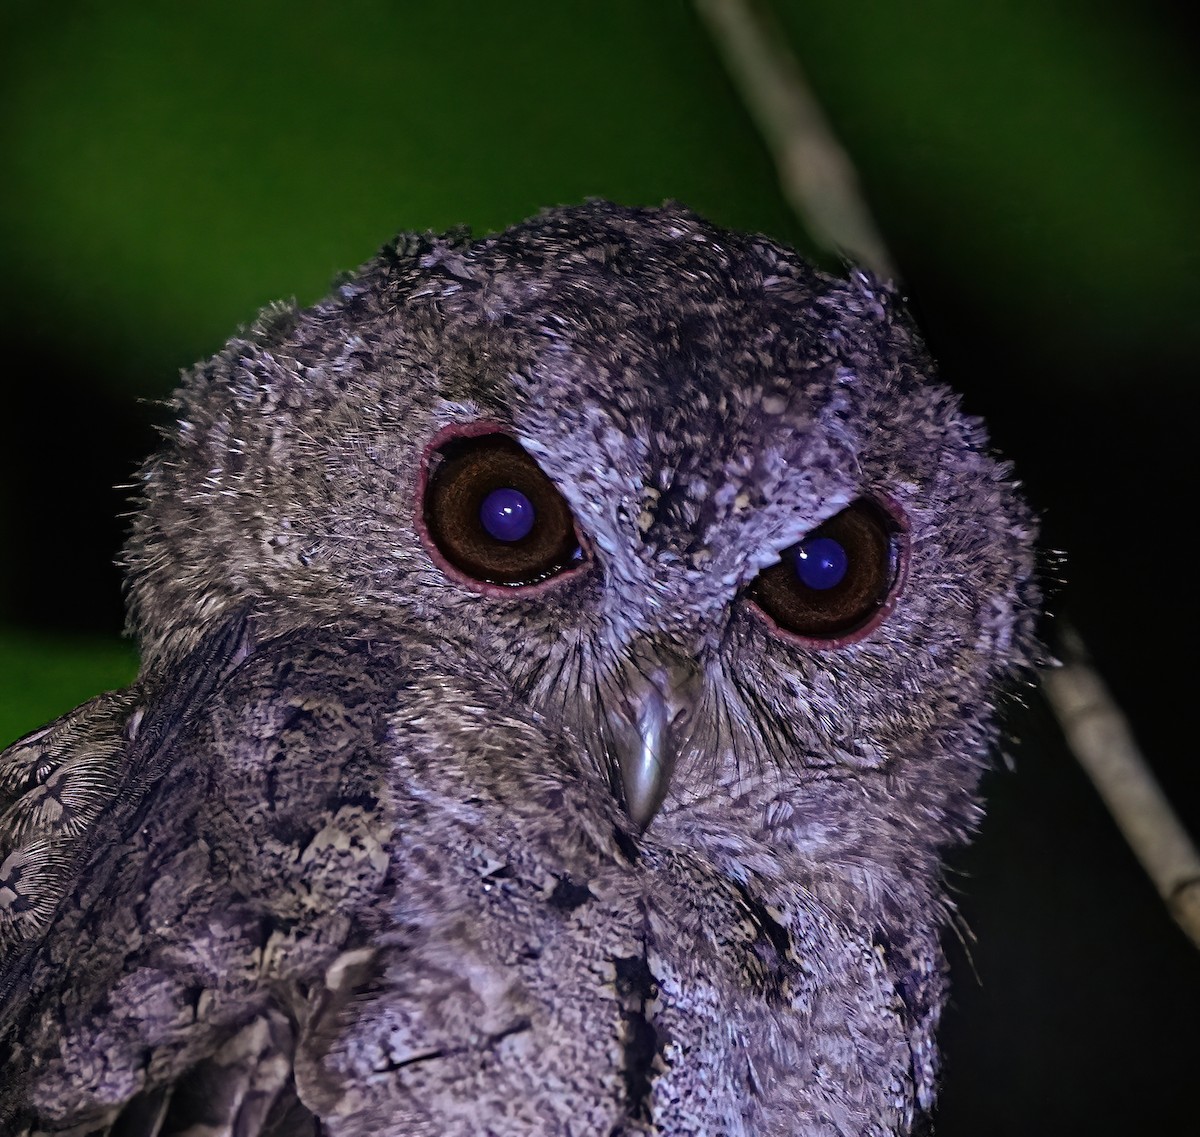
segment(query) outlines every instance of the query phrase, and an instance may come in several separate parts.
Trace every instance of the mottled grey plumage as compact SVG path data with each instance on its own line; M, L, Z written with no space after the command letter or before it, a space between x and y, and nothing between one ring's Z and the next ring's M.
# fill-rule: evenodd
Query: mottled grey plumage
M90 702L0 758L0 1131L16 1134L634 1135L907 1134L932 1106L938 1067L933 1033L945 994L939 857L978 821L977 781L994 740L998 690L1033 659L1032 522L976 421L960 413L885 287L861 274L831 279L767 240L719 231L679 207L634 211L599 203L550 212L491 239L401 237L314 309L276 308L183 382L166 448L146 466L144 498L126 554L131 620L144 660L134 688ZM470 582L434 554L422 514L423 461L445 429L485 421L515 438L567 500L583 550L570 570L525 590ZM754 606L754 578L815 527L864 496L886 504L907 549L892 594L866 632L815 642L783 633ZM629 740L648 737L651 710L668 744L642 807L627 762Z

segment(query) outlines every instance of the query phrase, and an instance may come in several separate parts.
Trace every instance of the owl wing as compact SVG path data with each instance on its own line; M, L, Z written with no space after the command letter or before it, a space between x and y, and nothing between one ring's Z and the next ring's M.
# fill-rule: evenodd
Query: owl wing
M310 645L302 635L257 646L249 621L238 616L207 637L172 673L93 700L8 748L0 766L0 848L6 875L0 985L0 1132L20 1137L57 1133L154 1137L184 1130L205 1137L302 1137L319 1129L294 1090L295 1022L271 1001L271 953L303 955L305 943L344 934L339 911L356 888L356 864L375 879L387 869L357 785L356 759L372 742L386 684L352 651ZM313 832L304 825L339 785L346 799ZM325 885L341 891L325 905L310 892ZM284 817L278 826L263 823L263 809ZM321 774L351 767L327 786Z
M87 843L97 817L112 802L119 789L123 767L129 749L126 728L139 698L136 688L99 695L11 745L0 757L0 995L5 993L11 967L29 944L36 943L46 928L71 878L71 869Z
M141 680L125 689L100 695L12 744L0 756L0 1071L0 1123L9 1118L24 1091L11 1056L39 1000L39 951L54 932L56 916L68 896L102 891L125 833L137 823L138 811L175 741L216 686L248 652L248 622L239 616L205 639L177 672L153 683Z
M156 760L219 681L247 653L247 622L239 617L205 640L176 676L156 685L139 684L98 696L12 744L0 756L0 1007L9 993L14 965L31 943L36 945L85 857L107 826L99 823L114 812L129 816L153 779Z

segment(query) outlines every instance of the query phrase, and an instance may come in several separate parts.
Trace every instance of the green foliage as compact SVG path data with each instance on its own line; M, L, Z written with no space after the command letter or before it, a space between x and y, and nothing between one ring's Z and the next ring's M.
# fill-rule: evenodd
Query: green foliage
M920 257L946 261L980 305L994 305L1041 337L1048 348L1076 351L1075 338L1092 341L1097 354L1115 349L1137 357L1147 339L1176 338L1181 360L1186 341L1197 344L1189 307L1198 301L1195 230L1200 189L1200 152L1195 145L1196 88L1193 56L1129 6L1017 0L964 5L958 0L926 0L900 5L881 0L859 0L850 4L783 3L779 13L846 145L856 159L885 230L893 240L920 244ZM1064 376L1086 384L1094 378L1085 367Z
M22 49L6 62L10 122L0 230L29 278L154 368L166 388L179 365L212 351L262 304L294 292L304 303L323 295L334 273L360 263L398 229L502 228L544 206L596 195L652 203L674 196L731 225L789 231L795 226L775 189L770 162L687 5L624 0L586 10L564 3L311 4L271 0L253 3L79 5L67 19L27 8L19 27Z
M0 628L0 750L15 739L99 693L127 685L134 677L137 667L136 654L131 645L119 641L71 639L15 632Z

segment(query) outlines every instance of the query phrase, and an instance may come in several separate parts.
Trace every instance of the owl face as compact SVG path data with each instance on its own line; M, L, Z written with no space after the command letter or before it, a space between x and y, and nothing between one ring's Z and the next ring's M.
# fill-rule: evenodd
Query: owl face
M177 657L222 615L248 606L264 633L339 624L381 635L420 625L455 651L476 653L521 702L569 732L638 830L744 859L759 845L846 866L885 862L902 871L930 871L939 846L973 824L975 783L992 736L995 681L1029 661L1034 594L1031 520L974 422L930 376L930 364L887 289L859 273L844 281L820 274L772 242L716 230L680 208L640 211L598 204L553 212L484 241L412 240L388 248L312 311L274 310L184 385L171 446L145 469L145 504L128 551L132 616L149 668Z

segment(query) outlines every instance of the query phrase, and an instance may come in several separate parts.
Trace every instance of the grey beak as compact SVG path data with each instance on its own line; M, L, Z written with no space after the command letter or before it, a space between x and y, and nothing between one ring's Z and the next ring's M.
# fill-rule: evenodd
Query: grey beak
M609 717L626 811L638 829L644 830L655 816L667 793L681 746L690 735L690 723L700 691L700 678L696 665L679 660L670 660L642 651L636 653L626 665L621 686L621 705L611 711Z

